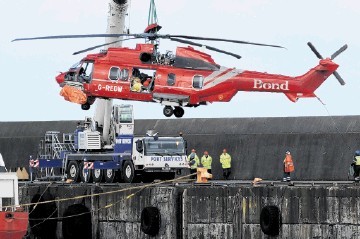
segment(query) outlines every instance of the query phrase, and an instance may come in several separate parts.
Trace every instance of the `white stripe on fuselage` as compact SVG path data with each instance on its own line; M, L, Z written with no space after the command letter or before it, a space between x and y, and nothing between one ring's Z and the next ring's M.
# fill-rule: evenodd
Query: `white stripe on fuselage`
M221 66L219 70L217 71L215 71L208 76L204 79L204 85L205 85L212 80L221 74L228 70L228 68Z
M204 84L204 88L202 89L207 89L224 82L232 78L237 75L241 74L243 71L244 70L233 69L232 70L221 76L208 84Z

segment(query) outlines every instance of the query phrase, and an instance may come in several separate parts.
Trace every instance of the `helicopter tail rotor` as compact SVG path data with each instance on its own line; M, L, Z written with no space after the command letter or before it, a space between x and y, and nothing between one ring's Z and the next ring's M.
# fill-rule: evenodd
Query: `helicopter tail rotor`
M340 48L335 52L332 54L330 59L333 60L335 58L347 49L348 45L346 44ZM314 45L310 42L307 43L307 44L315 55L321 60L322 59L324 59L320 53L317 50ZM333 72L334 77L338 80L341 85L345 85L346 84L342 77L341 78L340 74L336 71Z

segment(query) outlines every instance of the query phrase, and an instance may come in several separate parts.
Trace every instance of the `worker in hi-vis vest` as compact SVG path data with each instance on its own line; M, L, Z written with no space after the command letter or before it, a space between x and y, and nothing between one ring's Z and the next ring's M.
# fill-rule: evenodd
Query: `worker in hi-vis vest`
M356 181L360 181L360 174L359 176L360 172L360 150L356 150L354 156L352 166L353 164L354 172L354 180Z
M223 176L225 180L228 180L231 173L231 156L228 154L226 149L223 149L223 153L220 156L220 163L222 164L223 172Z
M209 154L208 151L204 151L204 154L201 159L200 162L201 163L203 167L207 169L208 173L211 173L212 158Z
M140 78L136 77L135 76L132 80L132 84L133 84L131 88L131 91L136 92L141 92L142 86Z
M191 153L188 157L188 159L187 157L190 167L190 174L193 174L197 172L197 168L200 162L199 163L199 159L196 153L196 151L197 150L193 149L192 148ZM194 176L191 176L192 179L196 178L196 175L192 175Z
M290 151L287 151L285 157L284 162L283 160L284 167L284 171L283 182L287 182L286 181L290 182L291 180L290 173L294 171L294 166L292 158Z

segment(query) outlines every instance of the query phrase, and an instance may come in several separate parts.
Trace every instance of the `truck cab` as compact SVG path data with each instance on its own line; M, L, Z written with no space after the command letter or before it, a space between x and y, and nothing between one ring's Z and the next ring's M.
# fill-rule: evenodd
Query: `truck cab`
M141 174L145 181L151 181L151 179L174 179L176 171L180 174L182 169L189 168L185 150L185 143L183 137L160 137L156 134L148 134L144 137L135 137L132 152L132 158L136 172Z

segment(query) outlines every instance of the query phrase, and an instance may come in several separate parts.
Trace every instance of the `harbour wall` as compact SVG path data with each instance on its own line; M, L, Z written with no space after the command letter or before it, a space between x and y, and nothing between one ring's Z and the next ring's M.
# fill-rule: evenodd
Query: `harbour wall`
M79 185L57 184L48 185L44 184L28 184L20 185L20 203L36 202L53 199L59 200L51 204L42 204L30 209L30 218L31 234L45 238L172 238L257 238L359 238L360 188L356 185L339 185L335 184L316 186L261 185L256 186L232 184L204 185L184 184L162 185L140 188L145 185L124 184L100 186L94 185ZM279 209L281 220L279 235L272 237L264 234L260 226L261 212L265 206L274 206ZM141 227L141 214L145 207L154 207L158 209L160 214L160 226L158 232L153 236L145 235ZM84 197L86 195L95 195L100 193L100 196ZM44 198L39 201L39 194Z

